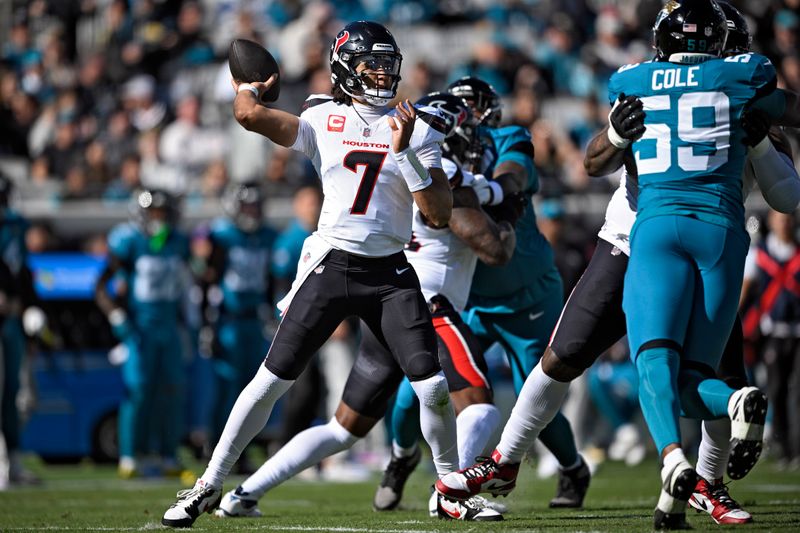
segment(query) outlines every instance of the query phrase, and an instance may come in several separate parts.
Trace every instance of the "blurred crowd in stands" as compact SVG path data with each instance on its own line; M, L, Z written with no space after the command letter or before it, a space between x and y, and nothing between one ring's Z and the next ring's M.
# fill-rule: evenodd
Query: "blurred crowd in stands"
M139 184L166 186L191 198L217 198L229 180L264 179L271 196L289 196L297 186L315 178L312 167L301 157L244 131L233 121L229 106L232 96L226 62L228 43L235 37L249 38L265 44L280 60L284 90L277 106L296 113L307 94L329 92L328 45L344 21L364 18L387 23L397 36L404 54L402 96L414 99L466 73L488 80L504 98L504 121L531 128L544 197L610 191L614 183L589 179L582 166L582 152L589 137L607 120L606 81L618 66L651 58L649 29L640 21L653 19L661 0L508 0L504 1L364 0L323 1L251 0L16 0L4 2L0 72L0 159L16 173L23 197L62 201L99 197L108 202L125 201ZM741 1L736 4L749 15L757 49L772 57L785 87L800 91L800 58L797 39L800 26L800 0Z

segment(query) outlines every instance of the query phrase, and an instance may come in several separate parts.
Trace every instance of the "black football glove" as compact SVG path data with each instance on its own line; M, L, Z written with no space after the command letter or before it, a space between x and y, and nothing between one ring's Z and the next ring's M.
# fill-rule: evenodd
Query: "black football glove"
M771 126L771 119L765 112L755 109L749 109L744 112L741 122L742 127L745 132L745 136L742 141L746 145L753 147L759 144L767 135Z
M513 227L525 211L525 209L530 203L530 199L522 192L516 192L511 194L506 194L502 202L495 206L484 206L484 210L495 222L508 221Z
M641 100L635 96L627 96L623 93L621 93L618 100L619 102L609 115L609 121L610 125L620 137L628 141L634 141L640 138L646 129L644 123L646 114L643 110L643 105Z

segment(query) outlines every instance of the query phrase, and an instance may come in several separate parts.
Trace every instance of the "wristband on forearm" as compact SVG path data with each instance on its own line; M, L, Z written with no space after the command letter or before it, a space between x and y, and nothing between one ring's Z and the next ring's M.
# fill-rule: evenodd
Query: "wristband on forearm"
M501 185L495 181L489 180L488 184L488 188L490 195L489 199L486 205L494 206L499 204L503 201L504 197L503 189Z
M630 139L626 139L619 135L615 128L611 119L611 116L615 109L620 105L620 101L618 99L614 104L608 116L608 125L607 134L608 138L612 145L619 149L624 149L628 147L631 143Z
M427 169L420 163L414 150L409 147L398 153L394 153L395 159L402 175L407 184L409 190L413 193L426 188L431 185L432 179Z
M612 145L619 149L625 149L630 145L631 141L620 136L615 129L613 125L609 123L607 134L608 138Z
M248 83L243 83L238 86L237 93L240 93L244 91L250 91L257 99L259 96L259 92L257 88L252 85Z

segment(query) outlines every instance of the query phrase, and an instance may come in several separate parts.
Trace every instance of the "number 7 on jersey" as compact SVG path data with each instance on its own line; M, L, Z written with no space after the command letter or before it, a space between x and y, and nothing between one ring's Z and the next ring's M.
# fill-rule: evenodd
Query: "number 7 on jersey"
M376 183L388 152L352 151L345 155L343 162L345 168L358 174L358 166L365 166L362 178L356 193L355 198L350 210L351 215L363 215L365 214Z

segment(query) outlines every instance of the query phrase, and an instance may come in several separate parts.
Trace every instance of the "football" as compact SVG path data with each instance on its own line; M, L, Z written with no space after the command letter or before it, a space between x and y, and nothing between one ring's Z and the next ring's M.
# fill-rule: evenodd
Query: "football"
M244 39L236 39L231 42L229 50L229 66L233 78L240 82L264 82L273 74L277 73L280 77L279 67L276 60L266 49L256 42ZM280 79L267 91L261 94L261 102L274 102L278 99L280 91Z

